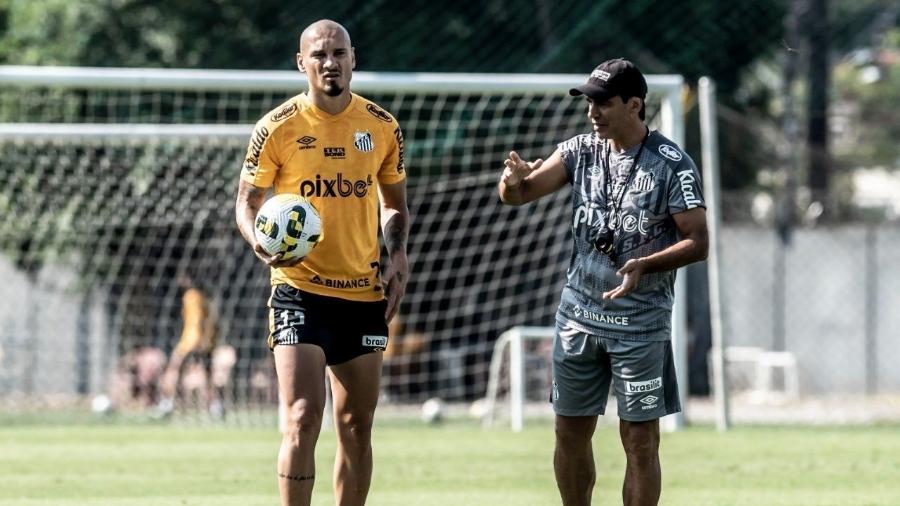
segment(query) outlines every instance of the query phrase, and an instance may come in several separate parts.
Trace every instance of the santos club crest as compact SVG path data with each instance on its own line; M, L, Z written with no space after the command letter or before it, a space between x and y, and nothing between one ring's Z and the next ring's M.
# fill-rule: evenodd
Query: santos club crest
M354 135L354 145L356 149L362 152L370 152L374 150L374 143L370 132L363 132L357 131Z

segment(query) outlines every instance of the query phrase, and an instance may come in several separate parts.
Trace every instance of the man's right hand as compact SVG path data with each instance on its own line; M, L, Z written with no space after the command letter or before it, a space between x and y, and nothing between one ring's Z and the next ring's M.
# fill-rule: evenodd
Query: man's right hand
M505 168L502 177L502 182L508 187L513 187L517 186L532 172L540 167L543 163L543 159L538 159L533 162L524 162L515 151L511 151L508 159L504 160Z
M256 256L268 266L274 268L290 267L300 263L303 259L303 257L283 260L284 254L283 252L276 253L275 255L269 255L258 242L253 246L253 250Z

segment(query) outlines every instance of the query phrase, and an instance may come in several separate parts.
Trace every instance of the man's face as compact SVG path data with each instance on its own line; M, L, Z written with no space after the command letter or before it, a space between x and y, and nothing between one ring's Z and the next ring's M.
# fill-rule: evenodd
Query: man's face
M600 101L586 96L588 104L588 117L592 124L594 132L601 138L618 138L628 126L632 116L640 107L640 99L633 98L626 102L619 95Z
M310 89L324 92L328 96L339 96L348 88L352 75L352 71L355 66L355 56L348 37L341 31L336 29L322 29L313 33L305 40L301 42L301 50L297 56L298 68L307 74L309 83Z

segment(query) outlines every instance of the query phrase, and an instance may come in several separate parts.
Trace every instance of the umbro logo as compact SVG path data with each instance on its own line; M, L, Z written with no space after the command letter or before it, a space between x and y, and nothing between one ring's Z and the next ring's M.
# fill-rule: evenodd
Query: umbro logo
M300 145L299 148L301 150L307 149L311 149L315 148L314 142L316 141L316 138L311 136L303 136L295 141Z
M651 395L650 395L640 399L640 402L646 405L650 405L656 403L659 399L658 397Z

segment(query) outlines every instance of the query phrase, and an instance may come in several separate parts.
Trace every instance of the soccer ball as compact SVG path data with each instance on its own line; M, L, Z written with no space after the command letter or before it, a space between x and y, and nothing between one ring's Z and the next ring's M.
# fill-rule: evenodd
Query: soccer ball
M283 193L274 196L267 200L260 209L255 220L255 236L257 241L268 254L273 255L283 251L285 260L305 257L322 238L321 219L316 209L307 199L296 194Z
M443 404L440 398L430 398L424 402L421 408L421 418L424 423L435 424L441 421L443 417Z
M91 409L95 414L99 416L108 414L112 412L113 406L110 398L104 394L100 394L91 399Z

